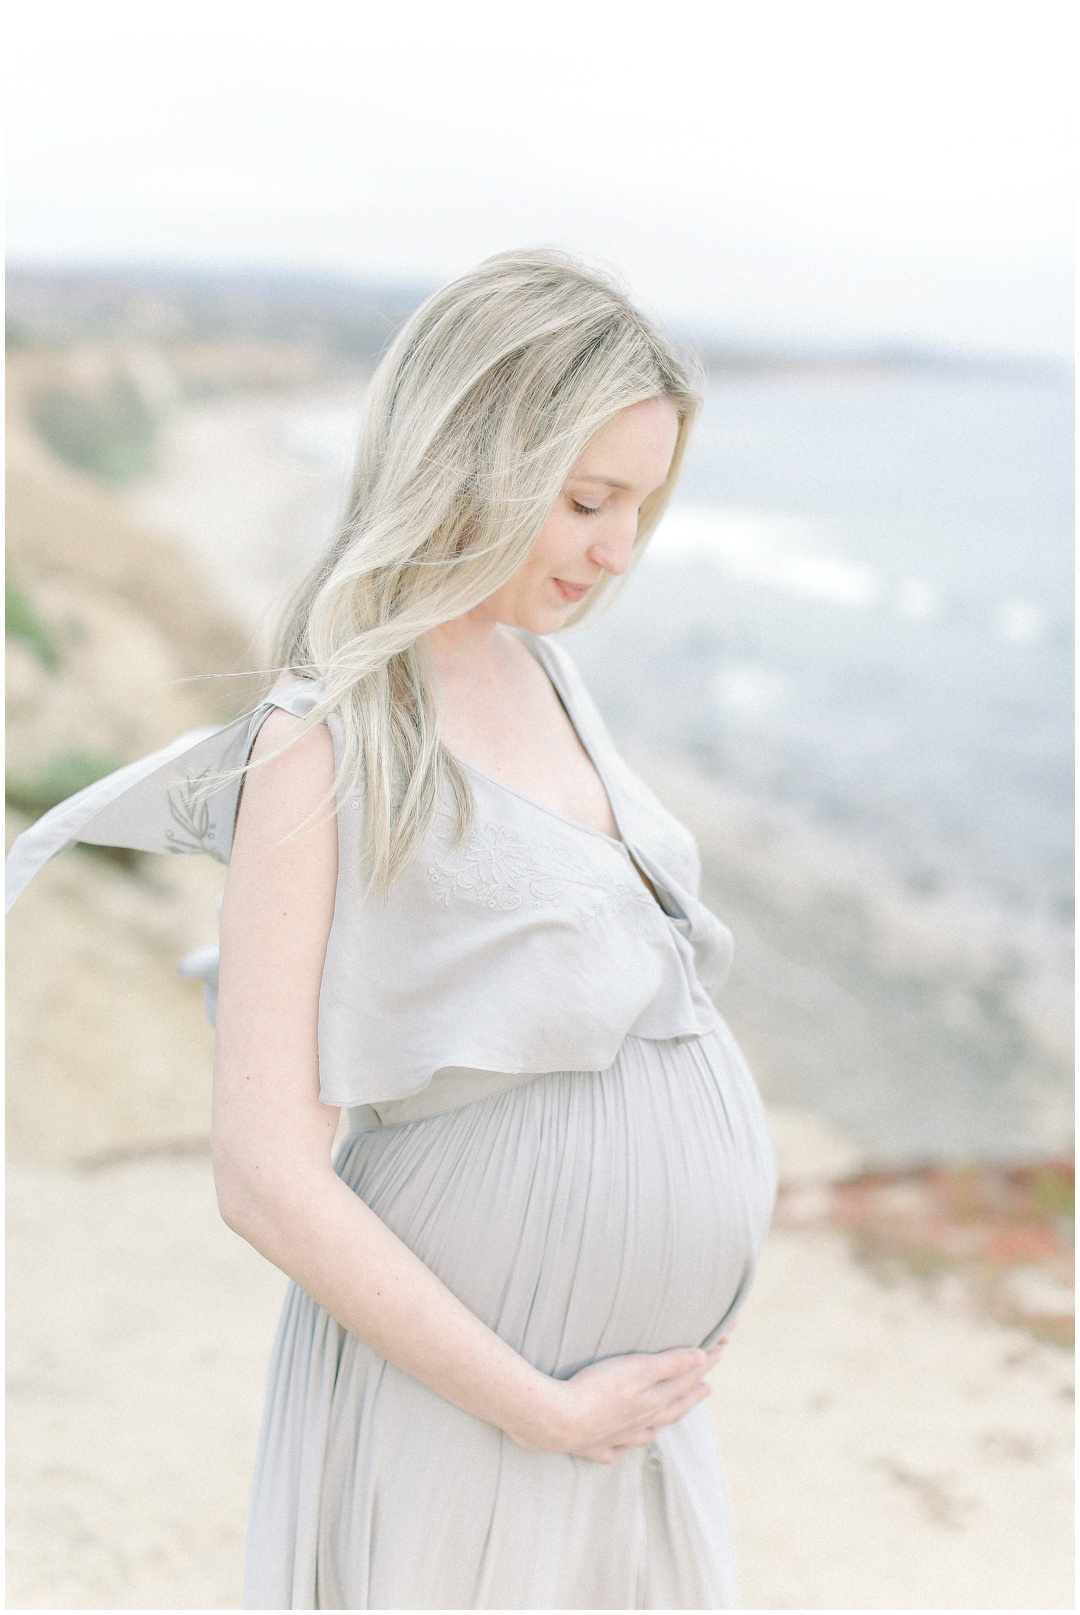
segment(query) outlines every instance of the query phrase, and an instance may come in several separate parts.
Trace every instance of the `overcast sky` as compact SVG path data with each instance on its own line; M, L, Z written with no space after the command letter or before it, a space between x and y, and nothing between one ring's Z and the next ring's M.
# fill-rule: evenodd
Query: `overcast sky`
M668 0L557 0L531 7L514 0L188 1L40 0L21 6L10 25L9 257L16 261L274 265L438 279L505 247L549 241L619 266L635 290L658 311L733 336L820 341L912 341L1011 351L1063 353L1069 344L1074 6L1066 0L858 0Z

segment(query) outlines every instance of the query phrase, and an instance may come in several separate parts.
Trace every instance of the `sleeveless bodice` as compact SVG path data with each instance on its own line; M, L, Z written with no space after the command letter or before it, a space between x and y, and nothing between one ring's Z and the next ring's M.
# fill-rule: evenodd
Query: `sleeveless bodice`
M363 895L363 803L357 795L338 802L338 886L319 999L320 1096L329 1104L355 1107L408 1101L440 1074L497 1073L503 1082L530 1073L607 1068L627 1035L656 1040L696 1036L717 1026L709 992L724 980L733 948L729 931L698 901L699 863L694 840L621 760L570 659L560 647L530 637L525 640L547 672L608 793L620 839L576 823L465 765L475 805L471 829L457 841L449 796L419 854L380 899ZM107 777L51 811L16 840L8 861L9 905L45 860L75 840L171 853L202 853L228 861L239 795L239 779L205 793L218 773L244 764L263 721L275 707L305 717L322 694L312 681L298 680L271 695L252 712L217 730L197 731ZM333 713L328 720L338 757L342 736Z

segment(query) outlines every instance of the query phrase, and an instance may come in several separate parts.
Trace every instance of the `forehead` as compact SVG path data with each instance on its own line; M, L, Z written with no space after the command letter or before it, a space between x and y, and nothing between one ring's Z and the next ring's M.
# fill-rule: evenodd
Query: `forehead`
M679 419L675 403L667 397L658 397L627 407L598 432L585 448L574 469L574 479L592 481L618 488L636 487L643 482L662 481L670 464L678 434Z

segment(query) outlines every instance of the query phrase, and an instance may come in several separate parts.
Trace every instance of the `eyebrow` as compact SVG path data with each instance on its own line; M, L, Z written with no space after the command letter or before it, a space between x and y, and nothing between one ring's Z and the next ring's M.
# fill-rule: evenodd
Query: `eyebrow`
M600 475L580 474L571 479L576 482L586 482L604 485L616 490L630 491L631 485L619 480Z

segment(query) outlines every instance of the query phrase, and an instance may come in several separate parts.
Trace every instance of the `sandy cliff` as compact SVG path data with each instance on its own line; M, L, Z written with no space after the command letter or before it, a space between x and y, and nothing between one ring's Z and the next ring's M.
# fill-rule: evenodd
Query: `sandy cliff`
M232 682L182 682L198 672L231 673L245 664L246 635L214 600L182 551L132 518L117 497L93 478L61 463L20 421L18 386L8 447L8 584L7 709L8 839L43 809L96 776L198 725L219 720L244 699ZM206 1138L211 1044L197 985L178 980L174 967L182 951L212 938L221 872L198 859L152 860L79 850L46 869L18 904L9 921L8 1142L13 1156L26 1160L81 1160Z

